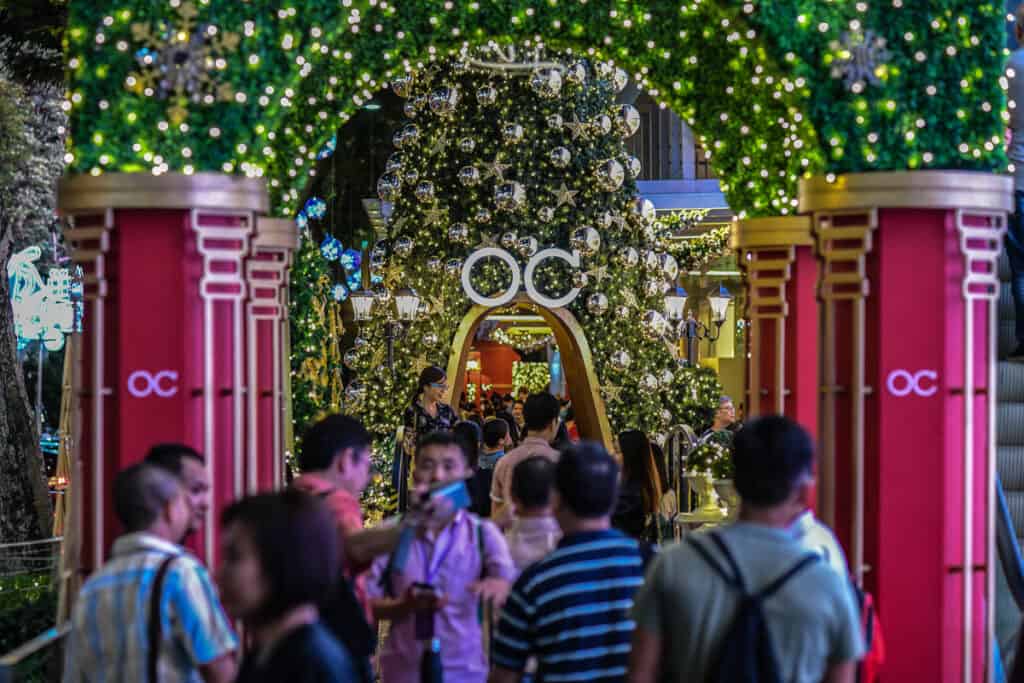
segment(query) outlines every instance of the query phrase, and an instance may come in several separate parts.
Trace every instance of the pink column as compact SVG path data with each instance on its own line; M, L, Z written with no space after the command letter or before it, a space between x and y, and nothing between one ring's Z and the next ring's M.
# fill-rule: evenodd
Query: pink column
M88 303L85 315L82 350L77 363L79 416L74 439L82 480L73 483L82 497L83 568L87 571L102 562L118 530L107 493L114 473L140 459L151 445L163 441L185 442L205 453L214 488L214 505L203 531L192 546L210 564L216 547L215 520L224 505L243 491L244 415L245 384L243 306L247 290L242 267L258 213L266 212L268 201L264 182L212 174L182 175L110 174L64 178L60 190L61 213L68 219L65 234L73 249L73 259L85 267Z
M814 258L810 219L805 216L786 216L737 220L734 225L734 246L740 251L740 264L747 276L748 304L747 314L751 322L748 366L747 409L749 415L786 414L814 434L817 430L817 318L817 304L813 287L818 268Z
M250 493L282 486L284 482L284 455L286 448L286 424L290 412L286 403L286 385L289 379L286 348L288 317L288 274L298 237L295 221L259 217L252 252L246 263L246 276L250 296L246 304L248 385L247 426L246 490Z
M1011 183L1007 178L981 173L932 171L848 175L833 181L814 177L801 182L801 211L812 214L820 264L819 293L822 303L820 428L822 513L847 548L854 577L875 594L888 646L885 680L984 681L990 662L994 588L995 344L997 281L996 262L1011 201Z

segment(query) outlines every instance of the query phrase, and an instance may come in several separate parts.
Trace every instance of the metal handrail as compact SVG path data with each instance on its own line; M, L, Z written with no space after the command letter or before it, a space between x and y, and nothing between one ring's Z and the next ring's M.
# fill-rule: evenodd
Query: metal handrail
M58 626L53 626L34 638L19 646L10 652L0 657L0 683L12 683L14 679L14 670L17 665L34 654L58 642L71 631L71 621L66 621Z
M1003 571L1015 603L1019 610L1024 611L1024 562L1017 539L1001 482L1001 478L997 474L996 481L997 509L997 548Z

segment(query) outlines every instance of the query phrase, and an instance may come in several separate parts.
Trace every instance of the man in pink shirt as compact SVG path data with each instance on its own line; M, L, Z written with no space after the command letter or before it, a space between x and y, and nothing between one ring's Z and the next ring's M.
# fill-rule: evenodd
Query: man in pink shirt
M509 452L496 463L491 490L492 508L492 519L503 528L507 528L512 523L514 516L511 494L512 474L518 464L531 456L540 455L556 462L560 453L549 444L558 432L560 407L558 400L549 393L538 393L528 397L524 407L524 419L528 435L523 439L518 447Z

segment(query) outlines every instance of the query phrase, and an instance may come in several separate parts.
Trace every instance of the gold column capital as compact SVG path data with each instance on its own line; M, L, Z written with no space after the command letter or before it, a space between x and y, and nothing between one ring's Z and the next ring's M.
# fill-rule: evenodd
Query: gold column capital
M261 178L250 178L207 172L191 174L169 173L158 175L143 173L108 173L97 175L70 175L60 179L58 191L58 205L61 212L68 213L105 209L203 209L237 211L249 211L259 214L266 214L271 206L266 181Z
M813 246L812 223L808 215L785 216L733 219L732 245L735 250L749 250L757 248L801 246Z
M818 176L801 179L799 183L799 212L804 213L893 208L992 210L1008 212L1013 211L1013 181L1010 176L984 172L953 170L919 170L915 171L890 171Z

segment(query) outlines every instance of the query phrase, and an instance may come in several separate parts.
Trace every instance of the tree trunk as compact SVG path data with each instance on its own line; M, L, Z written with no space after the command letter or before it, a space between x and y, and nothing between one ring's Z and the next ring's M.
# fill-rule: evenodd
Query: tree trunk
M0 542L6 543L40 539L50 535L52 513L36 424L24 383L23 373L17 358L16 338L6 270L11 248L10 234L4 235L0 225L0 383L0 494Z

